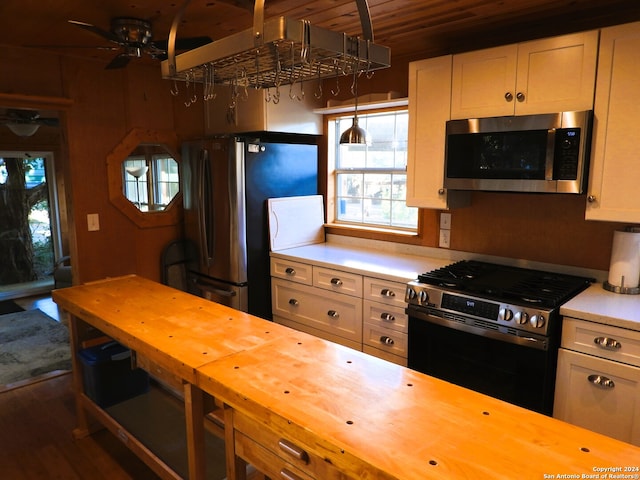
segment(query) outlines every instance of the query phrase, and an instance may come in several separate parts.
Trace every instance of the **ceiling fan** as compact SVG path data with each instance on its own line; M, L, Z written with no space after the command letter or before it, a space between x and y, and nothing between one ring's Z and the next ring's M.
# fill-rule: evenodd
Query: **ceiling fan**
M5 125L16 135L22 137L28 137L34 135L41 125L55 127L59 126L59 119L55 117L45 118L47 117L41 117L39 112L34 110L7 109L4 113L0 113L0 123Z
M110 69L124 68L132 58L140 58L146 53L152 58L161 60L166 58L168 40L158 41L153 41L153 32L151 22L142 19L127 17L117 17L111 20L110 30L108 31L89 23L69 19L70 23L98 35L116 45L113 46L95 46L99 49L121 50L105 68ZM209 43L213 40L205 35L201 37L195 37L176 39L176 50L189 50Z

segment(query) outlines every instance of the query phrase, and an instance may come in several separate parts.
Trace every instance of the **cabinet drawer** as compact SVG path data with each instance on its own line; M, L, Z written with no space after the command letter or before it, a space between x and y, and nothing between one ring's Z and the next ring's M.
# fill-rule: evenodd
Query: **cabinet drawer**
M319 267L313 267L313 285L320 288L353 296L362 298L363 289L362 282L362 276L345 272Z
M368 323L377 325L382 328L387 328L406 333L408 328L408 318L404 308L382 304L368 300L364 300L363 320Z
M335 467L313 452L311 448L294 439L289 438L252 419L245 415L236 411L234 415L234 421L236 453L271 478L289 478L281 474L282 469L286 469L298 476L293 478L309 479L313 478L324 479L333 479L344 478Z
M640 366L640 332L620 328L567 317L563 318L562 347L568 349L577 351L625 363L636 366Z
M307 285L312 285L312 266L307 264L297 262L293 262L277 258L271 258L271 268L270 266L271 276L282 278Z
M632 444L640 445L640 368L560 348L559 352L553 417Z
M325 331L361 343L362 339L362 299L317 289L316 288L285 281L277 278L272 278L272 308L274 314L320 330Z
M368 277L364 277L363 284L363 298L366 300L370 300L386 304L404 308L406 307L405 296L406 284L402 283L394 282Z
M363 327L363 344L403 357L407 357L407 334L400 332L374 324L365 323Z

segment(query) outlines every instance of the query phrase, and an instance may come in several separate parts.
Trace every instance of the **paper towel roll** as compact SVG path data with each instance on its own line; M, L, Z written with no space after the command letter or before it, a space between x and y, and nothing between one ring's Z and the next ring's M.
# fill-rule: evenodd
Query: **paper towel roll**
M613 241L608 283L617 287L634 288L638 287L640 278L640 233L636 232L622 231L615 231Z

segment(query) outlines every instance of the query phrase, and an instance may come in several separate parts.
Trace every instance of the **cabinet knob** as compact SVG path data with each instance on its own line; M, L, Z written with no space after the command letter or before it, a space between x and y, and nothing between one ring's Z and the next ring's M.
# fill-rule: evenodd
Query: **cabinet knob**
M300 305L299 304L299 303L296 299L292 298L287 302L291 305L296 306Z
M440 188L438 191L438 195L442 196L443 194L444 196L445 192L444 188Z
M340 316L338 312L334 310L329 310L327 313L328 316L334 318L338 318Z
M615 351L619 350L622 346L620 342L614 339L606 337L594 337L594 343L601 348L608 350Z
M381 296L388 297L395 297L395 293L391 290L386 288L381 290Z
M296 274L295 269L291 267L287 267L285 270L285 272L287 275L294 276Z
M592 384L600 388L609 389L613 389L615 386L615 382L607 377L595 374L587 376L588 381Z
M381 336L380 338L380 342L386 345L392 345L394 344L394 340L390 337L386 336Z
M525 100L525 96L524 93L520 92L519 91L516 95L516 98L518 102L523 102Z
M510 92L506 92L504 96L504 97L507 102L511 102L513 99L513 94Z
M383 321L391 322L395 321L395 316L391 314L384 312L380 315L380 316Z
M299 476L292 472L288 469L286 467L281 469L280 473L280 477L284 480L304 480Z
M333 277L330 281L331 284L335 286L342 286L343 282L338 278Z
M588 195L587 197L587 201L588 203L592 203L596 202L596 196L594 195Z

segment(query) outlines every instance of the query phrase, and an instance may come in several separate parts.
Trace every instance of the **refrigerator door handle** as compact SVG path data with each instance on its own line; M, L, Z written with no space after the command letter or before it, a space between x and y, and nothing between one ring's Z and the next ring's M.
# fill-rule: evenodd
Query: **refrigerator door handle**
M198 288L214 293L220 296L227 297L234 297L236 294L236 292L232 290L225 290L217 288L206 282L201 281L196 279L192 281Z
M209 154L208 150L203 148L198 156L197 177L197 194L198 216L198 234L200 238L200 247L201 264L207 268L210 266L211 262L211 242L209 238L209 227L208 223L211 206L209 200L210 193L208 188L209 176Z

